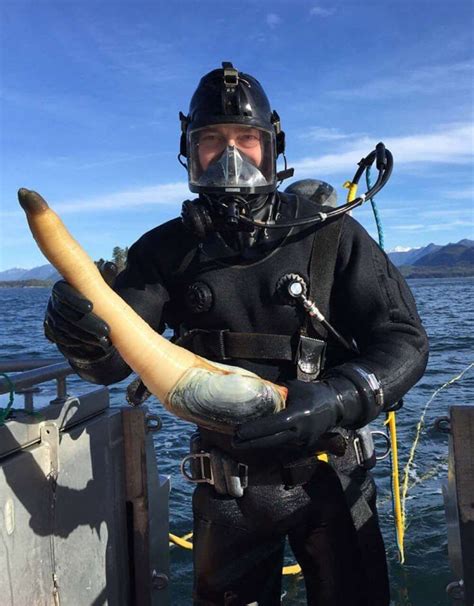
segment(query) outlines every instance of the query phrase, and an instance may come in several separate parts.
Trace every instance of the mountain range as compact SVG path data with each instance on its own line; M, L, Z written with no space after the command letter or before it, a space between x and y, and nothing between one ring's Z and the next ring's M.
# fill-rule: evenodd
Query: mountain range
M60 275L50 263L30 269L13 268L0 272L0 281L4 282L7 281L17 281L34 280L55 281L60 279Z
M444 265L444 261L451 257L452 262L458 252L460 256L465 252L474 247L474 241L469 239L464 239L454 244L451 243L444 246L431 243L424 247L416 248L412 248L407 250L401 251L396 250L388 252L388 256L397 267L403 266L422 265Z
M451 243L443 246L431 243L424 247L408 249L403 251L395 250L388 253L389 258L398 267L406 277L426 276L439 277L443 275L474 275L474 240L463 239L456 243ZM50 282L57 281L61 277L51 264L46 264L41 266L30 269L13 268L0 272L0 282L20 282L35 280Z
M400 270L403 275L408 278L423 277L458 277L474 275L474 240L463 239L456 243L450 243L444 246L431 243L424 247L411 249L404 251L394 251L387 253L391 260Z

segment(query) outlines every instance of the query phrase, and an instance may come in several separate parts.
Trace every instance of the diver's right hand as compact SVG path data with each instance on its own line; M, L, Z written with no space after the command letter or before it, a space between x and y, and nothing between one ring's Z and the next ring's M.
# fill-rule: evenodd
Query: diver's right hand
M106 322L92 312L92 302L86 299L66 281L60 280L54 284L46 312L44 323L45 336L52 342L56 344L59 350L68 358L95 360L102 357L111 351L113 347L109 337L110 330Z

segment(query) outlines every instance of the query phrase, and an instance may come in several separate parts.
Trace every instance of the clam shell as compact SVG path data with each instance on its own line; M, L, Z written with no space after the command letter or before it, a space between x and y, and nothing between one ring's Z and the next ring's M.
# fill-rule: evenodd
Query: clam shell
M236 367L213 363L215 366L231 372L227 374L214 373L202 368L190 368L168 395L165 405L175 415L203 427L223 433L232 433L234 428L238 425L251 420L277 412L284 408L284 402L279 392L269 383L265 382L259 377L253 373Z

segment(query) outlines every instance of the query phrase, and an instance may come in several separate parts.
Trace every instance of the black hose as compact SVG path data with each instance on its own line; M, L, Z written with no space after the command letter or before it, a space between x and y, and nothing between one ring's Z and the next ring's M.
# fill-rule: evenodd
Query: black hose
M340 206L327 212L320 212L313 216L276 223L271 221L265 222L254 220L244 216L240 215L239 221L252 226L267 229L277 229L315 224L321 223L330 219L335 218L348 212L364 203L368 199L373 198L387 183L391 175L393 168L393 157L390 151L385 147L383 143L378 143L375 150L359 162L359 166L351 183L357 184L364 172L376 161L376 165L379 172L378 177L375 183L365 194L356 198L351 202Z

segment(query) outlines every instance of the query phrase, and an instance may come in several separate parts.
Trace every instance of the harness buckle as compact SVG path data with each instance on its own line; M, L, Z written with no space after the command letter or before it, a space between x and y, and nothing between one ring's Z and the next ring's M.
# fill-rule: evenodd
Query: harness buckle
M353 440L353 446L357 462L358 465L367 469L371 469L375 466L376 462L387 457L391 450L390 440L386 433L381 431L371 431L369 426L366 426L355 431L356 435ZM385 451L381 455L377 455L374 443L373 436L382 436L386 443Z
M296 356L297 374L297 378L304 381L314 381L319 375L324 363L326 345L325 341L300 334Z
M248 465L244 464L245 463L238 462L238 476L240 480L241 486L243 490L247 488L248 486Z
M392 449L391 447L391 443L390 438L385 432L381 431L372 431L372 436L379 436L383 438L385 442L385 449L383 453L375 457L377 461L385 459L390 453Z
M197 484L204 483L210 484L218 494L228 495L237 498L242 497L249 483L249 475L248 466L243 463L235 461L217 449L213 449L209 452L198 452L192 453L184 458L180 465L181 472L184 478L189 481ZM189 469L186 467L189 463Z
M211 457L210 453L204 452L190 454L184 457L180 465L180 471L184 478L189 481L195 483L207 483L211 485L215 485L215 482L211 464ZM188 463L190 464L189 471L185 468Z

